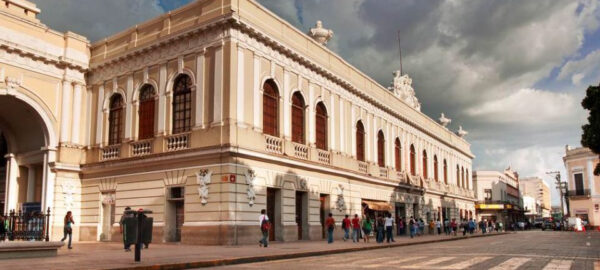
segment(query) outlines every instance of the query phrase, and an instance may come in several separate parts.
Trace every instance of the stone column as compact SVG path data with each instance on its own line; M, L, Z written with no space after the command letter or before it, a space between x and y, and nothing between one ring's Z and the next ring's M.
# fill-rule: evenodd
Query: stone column
M211 126L219 126L223 124L223 61L223 45L221 44L215 48L214 60L215 64L214 71L214 79L213 114L213 118L211 122Z
M82 93L81 84L76 83L74 87L73 103L72 116L73 121L71 127L71 142L75 144L81 144L80 138L81 122L81 109L83 101L82 98Z
M258 55L254 51L253 60L253 83L254 87L253 92L253 117L254 129L257 130L262 131L262 124L261 120L260 115L262 107L260 104L261 98L261 93L260 88L262 87L260 79L260 60Z
M196 73L195 102L195 122L194 127L200 129L204 128L204 68L204 62L205 64L204 52L201 52L196 59Z
M171 90L167 89L167 67L166 63L161 63L159 70L159 91L158 114L158 123L157 127L159 135L163 135L167 133L166 130L166 105L167 107L166 100L167 92Z
M15 158L14 154L10 153L5 156L7 161L6 168L6 177L5 200L5 207L4 212L7 213L11 210L15 210L17 205L18 192L17 187L17 179L19 171L18 165Z
M96 137L95 144L101 146L102 146L103 142L103 126L104 122L103 120L104 116L103 114L104 92L104 85L99 86L98 95L96 114Z
M61 118L60 143L68 142L71 138L70 130L71 124L70 126L71 120L71 104L73 103L71 98L72 94L72 87L71 83L65 80L63 83L62 91Z
M236 92L237 98L237 120L238 126L246 127L245 118L245 79L244 81L245 75L245 70L244 63L245 65L244 54L244 48L239 45L238 42L237 49L237 94Z

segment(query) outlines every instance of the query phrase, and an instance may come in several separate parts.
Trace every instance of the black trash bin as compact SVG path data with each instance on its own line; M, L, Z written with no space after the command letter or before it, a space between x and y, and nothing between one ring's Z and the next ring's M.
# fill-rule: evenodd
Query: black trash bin
M152 241L153 223L153 219L152 217L148 217L144 215L144 217L142 220L142 243L147 247Z
M136 217L132 215L123 219L123 242L127 245L134 245L137 241L137 232L138 224L137 217Z

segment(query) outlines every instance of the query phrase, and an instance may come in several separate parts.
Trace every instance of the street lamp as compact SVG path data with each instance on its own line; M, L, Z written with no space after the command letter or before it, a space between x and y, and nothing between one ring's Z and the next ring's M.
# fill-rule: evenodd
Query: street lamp
M567 192L567 183L561 181L561 175L559 171L551 171L546 173L546 174L555 176L555 181L556 187L558 190L560 194L561 212L562 217L564 218L564 212L563 197Z

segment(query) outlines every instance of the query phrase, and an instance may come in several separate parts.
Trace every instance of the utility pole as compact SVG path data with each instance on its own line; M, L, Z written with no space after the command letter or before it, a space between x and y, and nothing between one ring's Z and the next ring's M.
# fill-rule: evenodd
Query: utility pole
M561 176L559 171L550 171L552 172L547 172L547 174L556 176L555 177L555 183L560 195L561 210L561 214L564 219L564 208L563 199L564 195L563 191L565 187L566 187L566 183L563 183L561 180ZM565 193L566 191L566 190L564 191Z

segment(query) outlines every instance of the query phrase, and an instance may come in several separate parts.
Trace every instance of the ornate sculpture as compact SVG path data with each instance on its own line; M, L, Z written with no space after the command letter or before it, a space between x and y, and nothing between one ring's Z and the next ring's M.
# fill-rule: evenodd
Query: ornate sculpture
M318 42L323 45L326 45L333 35L334 34L332 30L326 29L322 27L322 23L319 19L319 21L317 21L315 27L310 29L309 33L307 34L310 36Z
M452 120L448 118L446 118L444 113L441 113L441 115L439 119L440 124L445 127L449 124Z
M459 128L456 133L458 136L462 138L468 134L468 132L464 130L463 130L462 126L459 126Z
M414 88L412 86L412 79L406 74L402 75L400 71L396 71L393 73L394 77L393 81L388 89L391 91L403 101L410 106L419 111L420 111L421 105L416 96Z
M208 196L208 185L209 183L210 185L212 172L208 171L207 169L203 169L196 173L197 182L200 186L198 189L199 194L201 198L201 202L204 206L207 202Z
M64 206L66 210L71 210L73 206L74 199L73 196L75 188L74 184L64 183L61 185L62 189L63 196L64 202Z
M256 194L255 193L254 187L254 183L256 175L254 171L250 169L245 173L246 182L248 185L247 193L250 207L251 206L253 206Z
M339 211L344 211L345 209L345 201L343 195L343 191L344 189L342 185L340 184L337 189L338 193L337 202L336 200L336 205Z
M299 189L305 190L308 189L307 183L306 179L302 178L298 180L299 184Z

